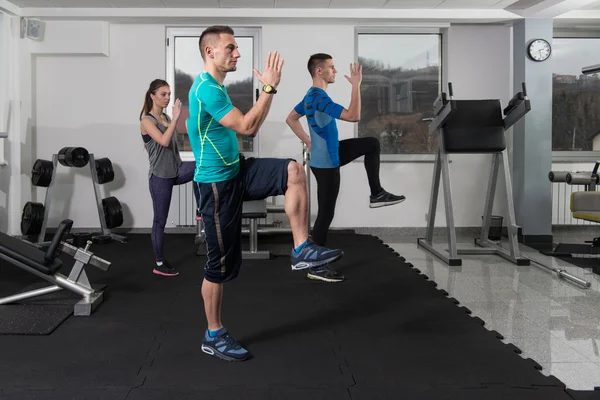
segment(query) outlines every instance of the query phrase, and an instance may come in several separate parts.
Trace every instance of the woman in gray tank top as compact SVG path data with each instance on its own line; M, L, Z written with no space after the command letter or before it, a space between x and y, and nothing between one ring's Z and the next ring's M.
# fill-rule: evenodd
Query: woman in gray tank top
M180 273L163 258L163 245L164 231L171 201L173 186L187 183L193 180L195 168L195 161L187 162L182 162L178 150L176 126L181 113L181 103L179 99L174 102L172 121L163 110L169 105L171 92L169 84L163 80L157 79L152 81L146 94L143 108L140 115L140 126L142 138L149 158L149 169L148 174L150 194L152 198L154 215L151 237L156 263L152 273L163 276L175 276ZM198 208L199 202L199 193L196 185L192 185Z

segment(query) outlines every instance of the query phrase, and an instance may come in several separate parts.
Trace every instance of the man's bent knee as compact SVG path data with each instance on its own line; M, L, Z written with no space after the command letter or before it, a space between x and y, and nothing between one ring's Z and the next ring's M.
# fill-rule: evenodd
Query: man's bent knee
M294 161L290 161L288 164L288 185L301 184L305 183L306 179L304 170L301 165Z

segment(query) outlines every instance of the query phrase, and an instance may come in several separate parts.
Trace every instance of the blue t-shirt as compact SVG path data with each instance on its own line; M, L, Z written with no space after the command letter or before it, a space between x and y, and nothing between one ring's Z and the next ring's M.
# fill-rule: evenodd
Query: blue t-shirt
M294 110L299 114L307 117L307 119L311 141L310 165L317 168L334 168L339 167L340 163L339 158L339 140L336 119L339 119L344 108L340 105L333 102L326 92L322 88L311 87L301 102L297 104Z
M208 72L202 71L196 78L188 94L189 102L189 116L186 123L190 143L196 162L194 182L210 183L228 180L236 176L239 170L239 150L236 132L219 124L219 120L234 108L224 85L220 85Z

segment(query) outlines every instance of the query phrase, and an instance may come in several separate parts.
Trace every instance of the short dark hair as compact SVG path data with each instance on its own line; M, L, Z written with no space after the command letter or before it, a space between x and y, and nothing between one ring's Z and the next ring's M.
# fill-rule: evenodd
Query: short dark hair
M314 77L316 72L316 69L321 66L323 62L332 58L333 57L328 54L324 53L318 53L311 55L308 61L307 66L309 72L312 77Z
M202 59L205 60L205 55L204 48L209 44L214 45L214 43L220 34L229 34L234 35L234 32L232 28L228 26L219 25L215 25L209 27L204 30L199 39L199 48Z

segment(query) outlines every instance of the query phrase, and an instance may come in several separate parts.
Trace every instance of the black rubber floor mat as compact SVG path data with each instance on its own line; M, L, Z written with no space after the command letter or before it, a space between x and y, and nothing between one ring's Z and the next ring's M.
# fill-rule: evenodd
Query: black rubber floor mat
M305 271L291 271L289 257L244 261L239 278L225 285L222 320L229 332L252 353L253 359L242 363L229 363L202 353L201 345L206 323L201 295L204 258L196 256L195 235L165 235L165 258L180 271L180 276L169 278L152 275L153 254L149 235L129 235L127 244L115 242L90 248L113 264L108 272L88 271L91 283L107 283L104 303L89 317L70 318L53 334L40 339L24 336L6 336L0 342L0 391L4 397L23 391L51 394L56 398L69 398L75 384L85 398L100 398L113 389L118 400L122 389L128 389L127 400L168 398L271 399L485 399L572 399L596 393L567 391L558 379L541 374L538 363L522 358L514 346L505 344L466 309L440 290L413 266L372 235L332 233L327 245L344 249L345 257L332 265L348 278L344 283L330 285L308 280ZM259 247L273 245L291 246L287 239L267 236L259 240Z
M73 305L39 304L17 304L13 305L0 305L0 335L49 335L68 318L73 314Z

